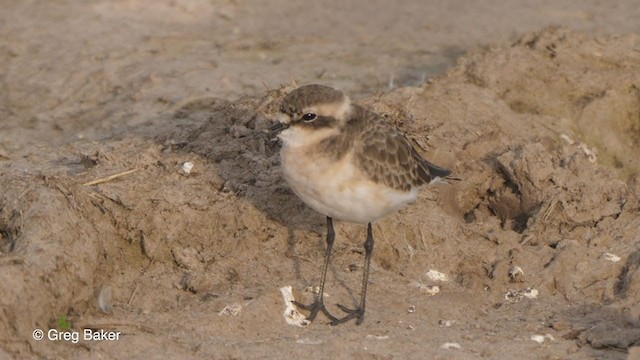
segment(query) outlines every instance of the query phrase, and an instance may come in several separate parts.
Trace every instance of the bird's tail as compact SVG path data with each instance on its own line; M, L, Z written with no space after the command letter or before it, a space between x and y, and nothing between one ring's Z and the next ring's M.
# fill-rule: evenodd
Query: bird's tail
M457 177L452 177L452 171L448 169L443 168L423 159L422 161L424 166L428 169L431 179L430 183L438 183L442 182L447 183L448 180L459 181L462 179Z

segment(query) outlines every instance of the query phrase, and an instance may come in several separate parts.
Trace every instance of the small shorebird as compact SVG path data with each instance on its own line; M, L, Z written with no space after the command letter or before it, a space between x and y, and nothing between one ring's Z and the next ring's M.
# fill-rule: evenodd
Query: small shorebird
M321 85L305 85L291 92L282 100L278 121L270 130L272 134L278 134L283 143L281 151L281 164L285 178L295 193L310 207L326 216L327 222L326 252L320 286L314 302L310 305L296 304L311 313L307 319L312 321L321 310L328 317L333 325L356 319L356 324L361 324L364 319L366 296L370 262L374 244L372 222L416 200L419 187L449 176L452 172L435 165L422 158L408 141L404 134L378 114L352 103L343 92ZM360 304L354 309L337 304L347 315L341 318L332 315L325 306L323 297L327 271L335 238L332 219L367 224L367 237L364 244L365 256Z

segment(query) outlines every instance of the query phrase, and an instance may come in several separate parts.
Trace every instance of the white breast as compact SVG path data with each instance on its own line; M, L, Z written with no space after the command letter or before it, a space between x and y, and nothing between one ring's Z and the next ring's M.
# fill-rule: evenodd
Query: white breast
M347 155L337 162L318 153L313 151L313 146L308 145L288 129L283 135L284 144L281 153L283 173L286 180L290 185L295 193L309 206L320 213L335 219L359 223L369 223L397 210L409 203L416 200L418 189L413 189L408 192L392 189L369 180L363 174L353 163L352 153Z

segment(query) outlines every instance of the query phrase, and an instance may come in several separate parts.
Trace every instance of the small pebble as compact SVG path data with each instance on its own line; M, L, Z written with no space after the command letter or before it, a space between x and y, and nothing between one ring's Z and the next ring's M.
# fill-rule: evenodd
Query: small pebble
M182 164L181 170L184 175L189 175L192 170L194 166L195 165L191 162L186 162Z
M242 309L242 305L237 303L235 304L229 305L224 307L218 314L220 316L235 316L239 314L239 313Z
M448 327L452 326L455 321L453 320L439 320L439 325L444 327Z
M509 268L509 269L508 273L509 277L512 282L522 282L523 274L524 276L524 271L519 266L513 265Z

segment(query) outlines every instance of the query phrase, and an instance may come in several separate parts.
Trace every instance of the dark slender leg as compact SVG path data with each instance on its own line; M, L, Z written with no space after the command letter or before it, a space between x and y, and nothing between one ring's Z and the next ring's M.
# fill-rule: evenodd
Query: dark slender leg
M366 301L366 297L370 264L372 254L374 245L374 240L372 232L372 227L371 223L368 223L367 232L367 238L364 244L365 252L365 265L363 273L363 278L360 304L356 309L351 309L339 304L340 309L349 314L342 318L333 320L331 324L336 325L350 320L357 317L356 324L359 325L363 322L364 318Z
M315 301L311 305L306 305L295 302L296 305L306 310L310 310L311 311L306 320L313 321L320 310L333 322L339 320L329 312L325 307L323 297L326 277L332 250L335 238L335 234L333 226L333 221L331 217L327 217L327 234L326 241L327 245L324 264L323 266L321 282L318 293L315 297Z

